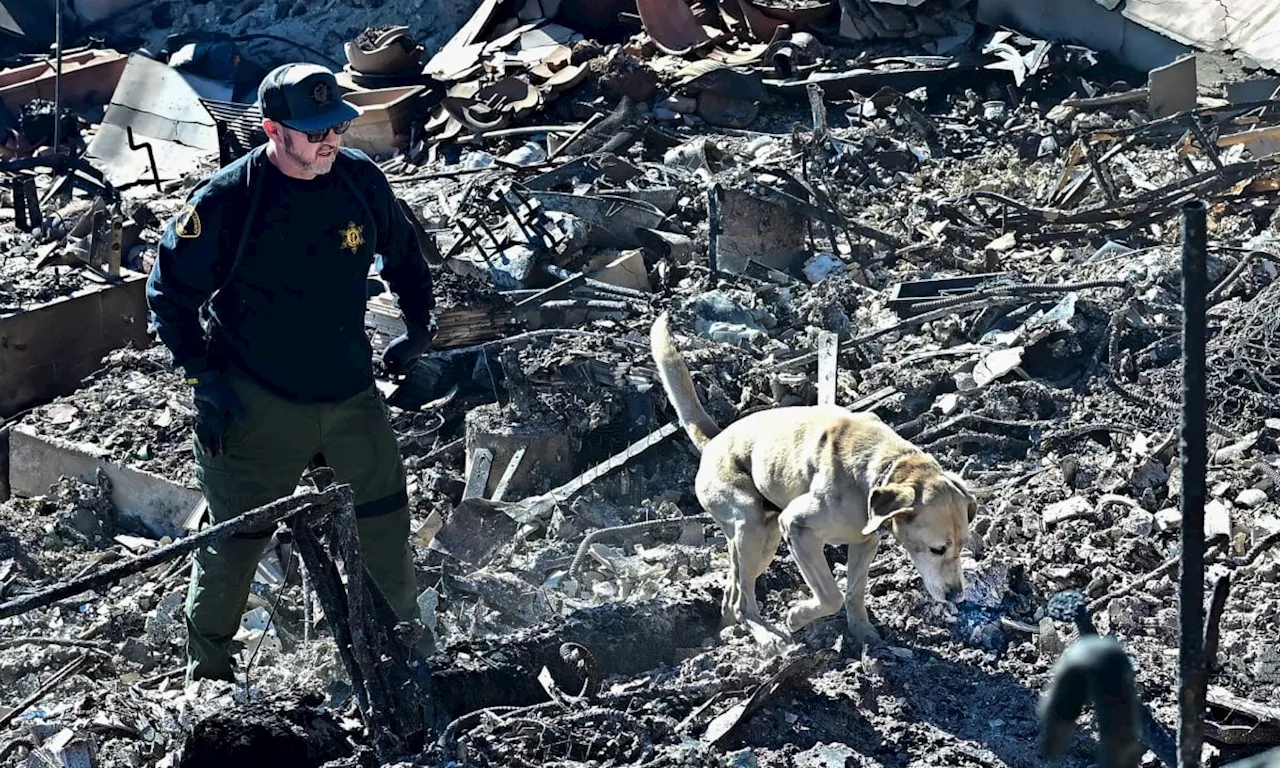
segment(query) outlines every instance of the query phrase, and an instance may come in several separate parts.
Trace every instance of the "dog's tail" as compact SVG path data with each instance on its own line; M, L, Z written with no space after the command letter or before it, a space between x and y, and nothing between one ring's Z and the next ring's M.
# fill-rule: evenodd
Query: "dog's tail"
M669 328L669 314L663 313L655 322L651 330L651 350L664 388L678 415L679 420L697 449L701 451L709 441L720 433L720 428L708 414L699 400L688 368L676 347Z

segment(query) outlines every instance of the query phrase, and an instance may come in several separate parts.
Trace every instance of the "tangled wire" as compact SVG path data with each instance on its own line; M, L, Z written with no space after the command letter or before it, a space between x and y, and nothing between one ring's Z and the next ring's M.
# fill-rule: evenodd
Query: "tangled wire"
M1223 424L1247 429L1256 424L1259 414L1273 413L1280 402L1280 315L1275 310L1276 302L1280 300L1280 280L1267 286L1251 300L1242 305L1239 312L1208 345L1206 371L1211 404Z
M619 710L607 707L592 707L566 712L554 712L541 705L537 708L525 708L508 712L489 712L467 733L458 739L459 750L465 757L464 764L539 767L593 761L597 763L632 764L648 760L653 749L655 735L642 719Z
M440 739L441 758L469 766L498 766L539 767L580 764L590 761L597 764L634 764L648 762L654 755L655 747L676 725L663 717L641 716L606 705L598 700L600 677L596 661L586 647L568 642L561 645L560 656L583 680L578 694L565 692L549 678L543 681L553 700L526 707L492 707L467 714L451 723Z

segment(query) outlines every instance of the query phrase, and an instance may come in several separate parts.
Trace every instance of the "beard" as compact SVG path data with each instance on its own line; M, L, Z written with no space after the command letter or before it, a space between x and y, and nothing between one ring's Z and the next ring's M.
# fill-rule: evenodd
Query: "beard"
M288 133L284 133L284 153L303 170L308 173L323 174L327 173L331 170L336 154L336 150L328 156L318 156L311 160L304 158L295 147L295 137Z

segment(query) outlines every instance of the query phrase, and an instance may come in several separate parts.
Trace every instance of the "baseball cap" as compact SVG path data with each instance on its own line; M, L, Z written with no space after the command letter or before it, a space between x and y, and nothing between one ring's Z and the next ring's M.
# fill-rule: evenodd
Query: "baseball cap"
M263 116L299 131L318 131L355 118L362 113L357 107L343 100L334 73L322 66L305 63L290 63L278 67L269 72L259 86L259 105Z

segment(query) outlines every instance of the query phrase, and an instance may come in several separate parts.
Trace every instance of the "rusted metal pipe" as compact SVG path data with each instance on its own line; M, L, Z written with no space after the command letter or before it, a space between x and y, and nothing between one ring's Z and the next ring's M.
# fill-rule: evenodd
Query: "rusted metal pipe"
M1183 407L1181 431L1182 523L1181 528L1182 562L1180 583L1179 728L1179 768L1198 768L1201 762L1207 677L1204 655L1204 513L1207 452L1206 439L1206 381L1205 377L1207 252L1206 205L1199 199L1182 205L1183 380Z

